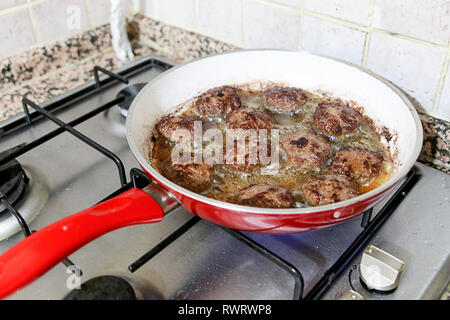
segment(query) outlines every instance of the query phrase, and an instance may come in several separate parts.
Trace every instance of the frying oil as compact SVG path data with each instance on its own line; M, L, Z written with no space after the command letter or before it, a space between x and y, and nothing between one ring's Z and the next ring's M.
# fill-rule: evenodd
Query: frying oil
M313 122L313 115L320 102L328 101L318 95L306 92L308 100L299 112L288 114L274 113L264 108L263 91L238 90L242 105L257 109L270 116L274 124L274 128L280 130L280 142L284 134L301 128L308 129L324 136L329 142L332 148L332 157L324 166L310 170L295 168L290 165L282 148L279 148L280 155L279 166L275 170L271 170L271 164L267 166L252 171L244 172L232 170L220 164L214 165L212 183L210 187L201 193L202 195L226 202L234 202L235 194L241 189L254 184L267 184L284 186L291 190L295 199L295 206L300 207L308 206L301 192L301 183L312 174L318 175L327 173L328 169L336 152L343 147L359 147L380 152L385 160L381 171L374 179L363 185L359 185L360 193L365 193L388 181L392 174L393 168L390 154L385 145L381 142L380 137L372 128L367 121L362 120L359 128L353 133L337 137L327 135L315 129ZM153 134L152 164L161 173L163 167L167 165L174 144L158 134ZM225 143L225 119L221 117L208 118L198 114L192 102L186 107L182 108L180 115L191 116L203 120L203 128L216 128L221 130Z

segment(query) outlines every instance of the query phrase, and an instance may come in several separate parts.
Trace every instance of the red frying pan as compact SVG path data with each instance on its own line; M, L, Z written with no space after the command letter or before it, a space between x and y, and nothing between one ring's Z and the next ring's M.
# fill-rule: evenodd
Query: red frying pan
M164 73L146 85L132 103L127 119L127 137L131 150L143 169L155 183L142 190L134 188L112 199L61 220L34 233L0 256L0 297L5 297L44 273L80 247L107 232L130 225L159 222L163 219L164 213L181 203L190 212L213 222L230 228L247 231L269 233L295 233L317 229L347 220L372 207L384 198L390 190L400 183L414 164L420 152L422 143L422 127L417 113L405 96L392 85L356 67L329 59L301 52L270 50L251 50L223 54L210 57L176 67ZM373 120L379 132L390 132L390 139L382 138L384 143L390 147L395 167L391 179L375 189L349 200L323 206L305 208L271 209L242 206L211 199L178 186L161 175L147 160L148 148L147 140L157 121L174 107L213 87L236 84L255 83L260 81L279 82L313 92L324 91L343 100L353 101L362 107L362 112Z

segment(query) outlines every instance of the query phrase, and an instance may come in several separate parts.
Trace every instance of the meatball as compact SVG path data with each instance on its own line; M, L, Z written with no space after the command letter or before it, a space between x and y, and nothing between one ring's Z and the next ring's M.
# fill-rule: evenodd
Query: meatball
M292 207L294 203L294 199L292 194L289 189L279 186L275 186L267 184L260 184L256 185L252 185L248 187L241 190L237 195L237 202L242 205L258 207L269 208L288 208Z
M325 103L320 103L313 116L313 120L316 128L325 133L335 136L339 136L344 134L348 134L353 132L360 126L360 122L361 116L359 112L353 109L343 105L335 103L323 102Z
M161 119L156 125L156 129L166 138L170 140L175 142L179 142L185 134L183 133L186 131L192 136L194 132L194 125L195 121L201 121L194 118L183 116L168 116ZM179 134L174 134L175 130L180 130Z
M236 109L232 111L227 115L226 120L226 125L228 129L238 129L245 130L254 129L256 130L261 129L265 129L269 130L273 128L273 124L270 117L264 113L255 109L246 107L241 109Z
M233 140L234 148L230 148L229 151L227 147L224 147L224 164L228 169L240 171L252 171L257 169L267 164L270 162L271 148L270 140L267 143L265 154L260 154L260 146L259 142L254 139L242 139L240 140ZM245 143L245 149L241 155L241 151L239 143ZM267 163L264 161L267 156Z
M331 157L331 147L327 140L321 136L309 130L301 129L285 136L282 140L282 149L286 152L288 159L292 166L303 169L311 169L320 167Z
M329 170L334 173L346 175L347 176L361 181L362 182L366 182L374 176L379 173L384 160L383 156L378 152L356 147L347 147L338 151L331 165Z
M324 205L349 199L354 197L359 194L355 185L346 175L328 174L327 175L317 176L314 175L309 177L301 186L302 191L304 196L311 205Z
M185 188L195 192L201 192L207 189L211 185L212 179L213 170L213 166L203 161L200 163L194 163L194 156L192 153L190 162L178 164L173 163L169 158L166 163L161 169L161 174L173 182Z
M264 91L265 107L270 110L275 112L282 113L288 113L297 111L306 103L307 97L303 90L298 88L288 87L283 87L275 86Z
M203 115L208 116L215 117L224 115L228 113L232 110L241 107L241 101L237 94L236 89L230 86L223 86L217 88L211 89L206 92L202 94L197 98L195 102L195 106L198 112Z

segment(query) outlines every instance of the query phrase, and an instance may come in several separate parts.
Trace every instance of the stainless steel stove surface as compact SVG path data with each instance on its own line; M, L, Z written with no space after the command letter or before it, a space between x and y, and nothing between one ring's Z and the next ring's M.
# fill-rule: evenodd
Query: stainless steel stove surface
M82 269L81 282L103 275L117 275L150 289L155 296L167 299L292 299L295 281L290 273L222 229L206 221L200 221L133 273L128 270L129 266L193 217L188 211L178 207L162 223L127 227L102 236L72 254L69 259ZM348 275L353 270L351 278L354 289L366 299L417 299L438 298L448 282L450 273L449 251L450 245L450 175L417 163L416 168L420 178L382 227L368 242L393 255L405 263L398 287L393 293L382 295L367 291L358 280L359 269L351 269L361 261L361 252L351 258L350 263L322 298L338 299L351 288ZM38 230L55 221L93 205L121 187L118 171L114 162L69 133L64 132L17 158L30 180L23 196L15 205L29 223L30 230ZM361 217L326 229L300 234L284 235L244 234L290 263L302 274L304 281L304 295L308 293L362 231ZM79 131L117 155L124 164L128 181L130 169L138 166L129 149L125 137L124 119L119 108L114 106L75 127ZM59 264L38 279L8 298L13 299L63 299L70 291L70 286L76 283L72 274L63 264ZM85 98L75 102L55 113L62 121L69 122L114 99L125 84L115 81ZM52 122L43 118L0 138L0 151L40 138L58 127ZM164 63L151 66L147 62L153 58L146 58L122 69L121 74L129 76L130 84L146 83L164 71ZM20 231L20 227L9 213L3 212L0 217L0 235ZM0 254L24 238L20 232L0 242ZM11 128L14 118L1 124L4 130ZM71 97L72 92L43 106ZM93 83L75 91L80 92Z

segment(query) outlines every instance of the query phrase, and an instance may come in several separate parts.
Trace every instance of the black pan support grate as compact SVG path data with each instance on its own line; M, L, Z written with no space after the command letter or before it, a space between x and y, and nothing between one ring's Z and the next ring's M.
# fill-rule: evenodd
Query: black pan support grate
M113 161L117 167L121 186L123 187L127 185L127 180L124 166L119 157L112 152L75 129L74 127L118 104L125 100L125 97L119 96L113 100L75 119L68 123L64 122L54 115L54 112L74 105L78 101L103 89L109 85L119 81L128 85L129 81L127 77L158 65L168 69L172 66L167 63L151 58L149 58L126 70L121 74L114 73L100 66L95 66L93 70L94 78L93 82L67 96L60 98L43 108L26 97L22 98L24 114L13 121L3 125L0 129L0 137L5 136L14 131L24 127L26 125L30 125L45 118L57 124L58 128L31 142L21 144L3 152L0 161L0 166L7 163L30 151L64 132L68 132L107 157ZM0 201L19 224L25 237L30 235L37 230L30 230L29 226L18 210L8 201L6 195L0 192ZM83 271L69 259L67 258L62 261L65 266L70 268L76 274L81 275ZM99 72L105 73L106 77L101 79Z
M301 273L295 266L250 238L242 232L219 226L223 230L241 242L257 252L289 273L294 279L294 288L293 299L298 300L302 299L309 300L315 300L320 299L349 265L353 259L368 243L371 238L379 230L417 182L419 178L416 168L413 168L408 174L405 180L402 184L372 220L372 208L362 214L361 232L343 254L339 258L325 273L306 295L304 295L304 289L305 285L303 277ZM134 272L179 238L201 220L199 217L193 217L188 221L164 239L153 248L135 261L128 268L130 272ZM144 172L136 169L133 169L131 174L133 181L140 179L147 179ZM135 181L133 184L139 186Z
M43 119L47 119L57 124L58 128L31 142L19 145L4 152L0 161L0 165L7 163L64 132L68 132L113 161L116 165L121 186L118 190L100 202L107 200L119 194L132 187L143 188L151 182L143 171L133 168L130 173L130 181L127 181L124 165L118 156L112 152L77 130L74 127L91 118L124 101L125 97L120 96L67 123L55 116L54 112L73 106L79 101L87 96L91 96L110 85L118 82L129 83L128 78L138 73L157 66L167 69L172 68L172 64L157 58L149 57L118 73L113 72L98 66L93 67L94 81L68 95L54 101L43 107L24 97L23 102L24 114L0 128L0 136L6 135L25 126L32 124ZM362 250L371 238L381 227L412 188L419 178L417 170L413 168L403 183L373 219L371 209L362 214L361 232L354 241L334 264L312 288L305 296L304 293L305 284L301 272L292 264L250 238L241 232L223 227L218 226L227 233L291 274L294 280L293 300L305 299L309 300L320 299L349 265L354 257ZM179 238L194 226L202 220L198 217L193 217L150 250L127 267L133 273ZM20 225L25 236L28 236L36 230L31 230L20 213L1 193L0 196L1 202L16 219ZM62 263L81 276L81 269L67 258ZM102 79L99 75L100 71L107 76Z

